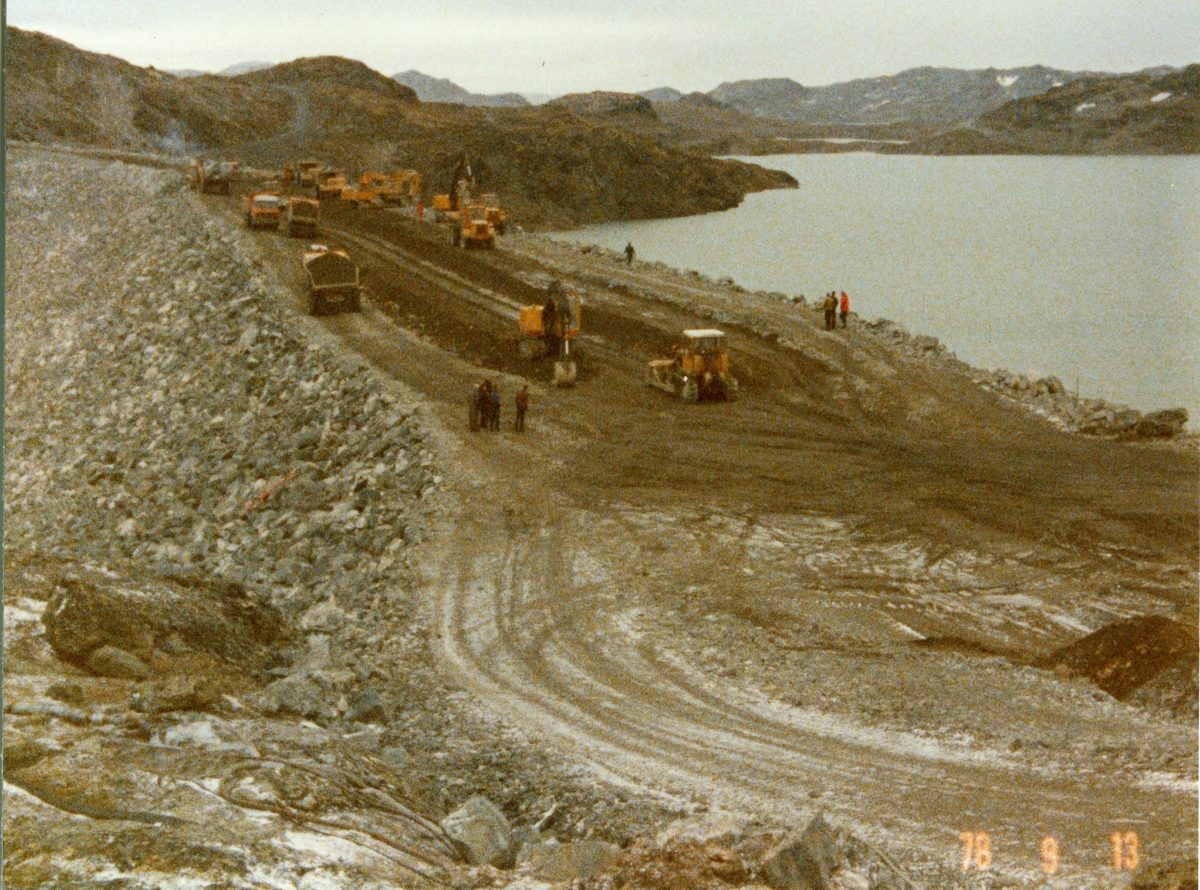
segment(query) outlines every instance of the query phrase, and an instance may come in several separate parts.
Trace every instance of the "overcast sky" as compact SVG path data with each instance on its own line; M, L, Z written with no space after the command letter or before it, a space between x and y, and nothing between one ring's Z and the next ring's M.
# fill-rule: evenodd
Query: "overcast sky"
M965 68L1012 67L1039 63L1070 70L1129 71L1156 65L1180 65L1200 61L1200 0L733 0L690 2L651 0L484 0L409 2L405 0L136 0L8 0L7 21L13 26L46 32L88 50L114 55L138 65L215 71L248 60L279 62L305 56L333 54L357 59L388 75L410 69L450 79L472 91L554 94L602 89L634 92L661 86L707 91L727 80L787 76L805 85L820 85L929 65Z

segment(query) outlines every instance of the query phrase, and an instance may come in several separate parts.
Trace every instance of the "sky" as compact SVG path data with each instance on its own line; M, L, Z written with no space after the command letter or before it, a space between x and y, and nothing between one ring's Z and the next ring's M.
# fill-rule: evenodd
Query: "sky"
M304 56L339 55L359 60L388 76L412 68L480 93L513 92L552 95L601 89L634 92L668 85L685 92L711 90L724 81L784 76L810 86L889 74L924 65L964 68L1006 68L1040 63L1061 69L1120 72L1200 61L1200 0L848 0L703 0L699 2L648 0L469 0L465 2L390 0L310 0L8 0L7 24L53 35L87 50L113 55L140 66L215 71L246 61L281 62Z

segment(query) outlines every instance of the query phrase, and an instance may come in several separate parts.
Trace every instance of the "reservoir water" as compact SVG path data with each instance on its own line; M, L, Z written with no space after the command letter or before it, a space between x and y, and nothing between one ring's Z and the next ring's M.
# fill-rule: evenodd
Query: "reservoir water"
M868 319L883 317L903 323L912 333L933 334L970 365L1057 375L1070 389L1146 409L1187 407L1194 430L1200 421L1200 157L922 157L851 153L827 155L784 155L743 159L792 173L801 187L748 195L739 208L695 217L607 224L555 234L556 238L620 250L631 240L640 260L657 260L714 277L730 277L745 288L805 295L811 303L833 289L848 291L854 311Z

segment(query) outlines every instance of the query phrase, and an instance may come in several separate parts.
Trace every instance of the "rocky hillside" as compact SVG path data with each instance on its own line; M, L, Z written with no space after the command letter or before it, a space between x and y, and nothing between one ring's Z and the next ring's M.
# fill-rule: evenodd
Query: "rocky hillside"
M805 87L787 78L750 80L722 84L708 94L713 98L751 115L800 121L811 124L890 124L899 123L945 127L973 120L1011 100L1041 94L1081 75L1040 66L1022 68L969 70L926 67L911 69L895 75L855 80L821 87Z
M1166 154L1200 152L1200 65L1193 66L1163 74L1146 73L1115 76L1088 76L1055 88L1042 95L1014 100L984 115L970 127L958 128L910 148L923 153L1043 153L1110 154L1133 153Z
M502 194L515 221L525 226L569 226L609 220L683 215L736 207L746 192L795 184L785 173L683 153L603 121L580 117L561 107L504 109L422 104L414 91L357 62L335 57L307 58L234 77L204 76L185 79L88 52L42 34L9 28L6 137L10 140L71 143L102 147L225 157L263 168L308 155L344 166L352 176L366 169L397 165L416 168L428 185L427 194L443 190L460 155L466 152L482 175L480 185Z
M446 78L438 79L412 69L392 75L392 79L414 90L422 102L434 102L458 104L470 106L514 107L525 107L530 104L525 98L516 93L491 94L478 94L470 92Z

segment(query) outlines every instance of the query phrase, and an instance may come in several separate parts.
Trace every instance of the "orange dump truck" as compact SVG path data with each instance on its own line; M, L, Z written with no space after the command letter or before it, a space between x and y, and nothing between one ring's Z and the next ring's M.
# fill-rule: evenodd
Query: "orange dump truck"
M246 200L245 222L248 228L267 228L278 229L283 201L278 194L266 191L251 191Z

